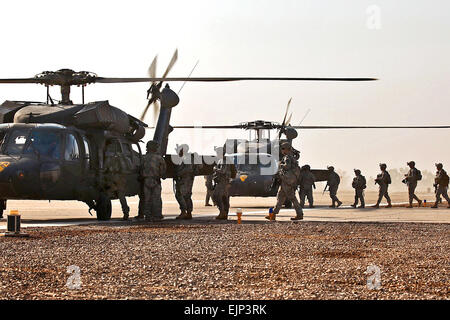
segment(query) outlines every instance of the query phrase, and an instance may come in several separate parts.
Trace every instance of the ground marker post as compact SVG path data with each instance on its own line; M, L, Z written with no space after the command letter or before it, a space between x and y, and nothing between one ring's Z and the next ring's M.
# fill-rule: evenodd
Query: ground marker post
M236 214L237 216L237 223L240 224L241 224L242 220L242 208L237 208Z
M26 233L22 233L20 230L21 226L21 215L20 215L18 210L10 210L10 212L7 216L7 231L1 235L4 235L2 236L17 237L26 237L30 236Z

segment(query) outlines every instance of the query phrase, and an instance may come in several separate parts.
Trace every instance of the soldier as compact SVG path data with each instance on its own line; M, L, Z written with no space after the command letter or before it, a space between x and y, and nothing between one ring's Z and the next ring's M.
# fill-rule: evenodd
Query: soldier
M205 181L206 193L205 202L205 206L211 206L211 204L209 202L210 199L212 199L214 207L216 204L213 197L212 198L213 190L213 178L212 174L210 175L204 176Z
M127 201L125 196L126 192L126 176L129 172L127 167L126 160L121 153L117 149L118 145L117 142L109 140L106 145L105 150L104 170L105 186L110 197L111 196L115 196L119 199L121 206L123 214L123 220L128 220L130 208L127 204Z
M216 152L218 160L214 168L213 177L214 185L213 198L216 203L219 210L219 214L215 219L223 220L227 220L230 206L229 195L228 191L231 184L231 180L236 174L236 170L233 164L227 164L224 152L224 148L217 148Z
M186 144L177 146L177 153L180 158L181 162L180 164L175 166L175 175L174 179L175 185L175 196L179 205L181 213L175 219L192 219L193 204L192 199L192 191L196 170L191 154L188 153L189 148Z
M359 208L365 208L364 191L366 187L366 181L365 176L361 175L361 171L358 169L354 169L355 177L352 182L352 186L355 190L355 199L354 204L350 205L354 208L356 208L358 204L358 201L362 202Z
M405 178L402 182L406 183L408 187L409 200L409 204L406 208L412 208L413 206L413 199L414 199L418 202L418 206L420 207L422 203L422 199L421 201L415 194L415 190L417 186L417 181L419 181L422 179L422 175L420 171L416 168L415 167L415 163L414 161L410 161L406 163L410 168L409 173L405 174Z
M161 181L160 179L164 177L166 170L166 164L162 156L157 153L159 146L158 142L152 140L147 143L146 148L147 152L143 160L142 172L143 182L144 210L145 219L148 221L158 221L163 219L162 211L161 188Z
M333 166L329 166L328 168L329 172L328 181L327 179L327 184L329 188L330 197L332 200L332 205L329 206L332 208L338 207L342 205L342 203L337 197L337 192L340 182L340 178L338 174L334 171L334 167ZM337 207L336 205L337 202Z
M305 202L305 198L307 198L309 203L309 208L314 208L313 201L313 188L315 189L316 188L315 184L315 180L314 176L310 170L310 166L308 165L304 165L301 169L299 181L299 185L300 189L299 191L300 201L300 205L303 209L304 208Z
M448 204L447 208L450 208L450 200L447 191L449 183L449 177L445 170L444 171L442 163L437 163L436 166L437 170L435 179L435 183L434 185L436 189L436 201L433 207L431 208L438 208L438 206L439 200L441 196L447 200Z
M292 154L291 150L291 146L289 142L284 142L281 146L281 150L283 157L278 167L278 171L274 178L279 181L280 187L277 196L277 202L275 207L273 211L274 216L279 213L282 206L287 200L291 201L294 207L297 215L290 220L303 220L303 212L299 202L296 197L296 188L298 184L298 176L297 172L299 171L298 163ZM270 219L270 216L266 216L265 219Z
M375 208L379 208L379 204L380 204L383 197L385 197L388 203L387 208L391 208L392 206L391 200L388 193L388 187L390 183L391 185L391 178L387 170L386 171L387 165L383 163L381 163L380 166L381 173L377 175L377 177L375 180L375 184L379 184L379 196L377 202L373 207Z

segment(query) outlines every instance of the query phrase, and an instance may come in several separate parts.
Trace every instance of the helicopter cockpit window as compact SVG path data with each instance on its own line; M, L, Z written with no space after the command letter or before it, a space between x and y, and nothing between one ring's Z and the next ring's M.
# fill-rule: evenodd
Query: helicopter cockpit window
M8 140L8 143L5 149L5 153L8 154L13 155L17 155L22 154L24 147L26 143L29 132L29 130L25 130L18 129L14 130L13 130Z
M74 135L69 133L66 137L66 142L64 159L70 161L79 160L80 155L79 153L79 149L77 141Z
M36 154L40 156L49 157L55 159L60 159L60 151L61 141L59 133L39 130L33 130L29 138L29 142L24 152L26 154Z

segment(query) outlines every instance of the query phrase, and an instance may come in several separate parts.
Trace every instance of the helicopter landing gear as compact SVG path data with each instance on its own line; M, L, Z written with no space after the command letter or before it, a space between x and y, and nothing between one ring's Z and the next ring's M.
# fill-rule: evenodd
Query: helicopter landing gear
M107 195L103 193L101 193L98 200L96 202L96 210L97 220L109 220L111 217L112 210L112 206L111 201Z
M0 219L4 218L3 217L3 211L6 210L6 204L7 200L3 199L0 199Z

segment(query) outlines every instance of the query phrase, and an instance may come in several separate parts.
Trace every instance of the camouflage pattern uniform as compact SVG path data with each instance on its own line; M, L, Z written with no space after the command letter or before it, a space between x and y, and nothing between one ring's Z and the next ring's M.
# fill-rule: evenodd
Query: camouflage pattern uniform
M278 167L278 171L275 178L279 180L280 184L280 188L277 194L277 202L273 212L274 215L278 214L282 206L287 200L291 201L295 209L296 213L296 217L290 219L293 220L299 220L303 219L303 212L299 202L296 197L296 190L298 183L297 171L299 171L298 162L290 151L291 147L289 143L286 142L282 144L282 150L286 150L284 155ZM270 219L270 217L268 216L265 218Z
M211 175L207 175L209 176L204 176L205 180L206 193L205 200L205 206L211 206L211 203L210 205L209 201L211 198L213 200L213 204L216 205L214 200L212 196L213 192L213 176Z
M219 214L215 219L226 220L228 217L230 204L228 191L231 184L231 180L235 172L233 169L234 165L225 163L226 159L222 157L217 163L214 167L213 178L214 184L213 198L215 201L219 210Z
M388 187L391 182L391 178L387 170L385 169L387 168L386 164L380 164L381 173L377 175L377 178L375 179L375 183L379 184L379 196L377 202L374 206L374 208L379 208L379 204L380 204L383 197L385 197L388 203L387 208L393 207L392 206L391 200L388 193Z
M416 168L415 167L415 161L411 161L406 164L411 167L410 168L409 172L405 175L405 178L404 183L405 181L408 187L409 201L409 208L412 208L413 200L414 198L418 203L420 208L422 202L415 194L415 190L417 186L417 180L418 182L420 178L421 180L421 175L420 171Z
M305 198L307 198L309 203L309 207L313 209L313 187L315 190L315 180L314 176L310 170L310 169L309 165L304 165L301 169L299 182L300 190L299 189L300 203L301 207L304 208L305 204Z
M443 164L439 163L437 164L436 165L437 169L436 178L435 176L436 197L436 201L433 207L431 208L437 208L438 206L439 200L441 196L448 201L448 208L450 208L450 199L447 192L448 189L449 179L448 175L444 169L443 168Z
M354 170L356 176L354 178L352 184L352 186L355 190L355 200L353 205L350 205L355 208L356 208L358 204L358 201L362 202L359 208L365 208L364 191L366 187L366 180L365 178L362 174L361 176L361 172L358 168Z
M130 210L125 196L126 192L126 176L129 172L126 163L126 159L124 159L123 155L117 152L117 150L108 150L108 147L113 145L111 143L106 149L104 164L105 173L104 177L105 185L107 192L110 197L116 196L120 202L123 214L123 219L126 220L128 219Z
M192 199L192 190L195 176L196 172L196 168L193 162L192 156L188 153L184 155L180 154L182 156L182 160L180 164L175 166L175 196L180 208L181 212L177 219L192 219L193 204Z
M162 213L161 186L161 178L164 177L166 170L166 164L163 157L157 153L158 147L158 143L155 141L149 141L147 144L147 152L143 160L142 172L143 182L144 210L145 220L160 220L163 218Z
M330 166L328 168L329 172L330 172L328 177L327 184L329 188L330 197L332 200L332 204L333 205L329 206L333 208L336 207L336 202L338 207L343 204L342 203L337 197L337 193L340 182L340 178L338 174L334 171L334 167Z

